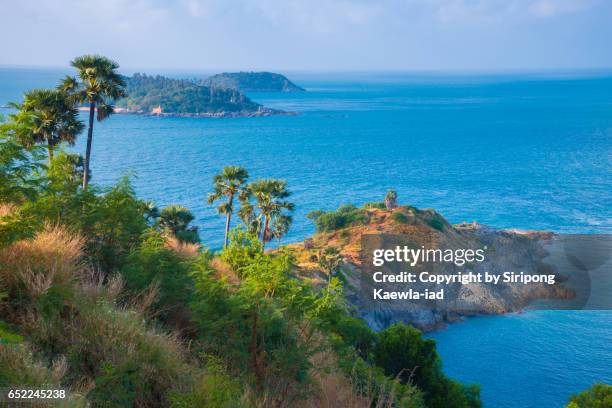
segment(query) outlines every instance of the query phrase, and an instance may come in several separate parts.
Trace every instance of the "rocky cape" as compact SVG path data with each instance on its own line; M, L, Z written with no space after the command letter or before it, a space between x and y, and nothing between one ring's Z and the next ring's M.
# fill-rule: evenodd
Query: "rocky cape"
M318 261L325 248L332 246L338 249L344 261L337 274L344 281L347 299L354 308L356 315L363 318L373 330L381 330L397 322L409 323L425 331L431 331L468 316L519 312L535 299L571 299L574 293L558 284L565 279L544 261L548 254L544 246L555 236L550 232L530 231L499 230L481 225L475 222L452 225L433 209L422 210L408 206L401 206L391 211L380 208L368 208L358 209L365 215L360 221L334 231L318 233L301 243L289 245L297 254L296 275L315 284L324 285L328 278L319 265ZM522 271L526 274L555 274L557 281L556 285L540 284L504 284L474 283L447 287L447 297L443 301L431 306L404 302L398 307L397 303L378 300L374 302L364 300L362 285L365 273L363 252L364 238L375 236L400 235L406 237L417 247L434 248L476 248L485 246L489 248L485 262L468 266L473 272L488 271L493 273L505 271ZM453 263L436 267L435 274L456 274L459 268ZM418 283L411 286L416 289L424 289Z

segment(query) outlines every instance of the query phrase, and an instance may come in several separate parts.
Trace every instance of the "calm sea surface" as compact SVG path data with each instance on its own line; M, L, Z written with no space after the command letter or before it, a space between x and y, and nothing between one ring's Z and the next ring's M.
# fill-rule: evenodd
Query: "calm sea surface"
M314 231L305 214L314 209L331 210L344 203L360 204L381 199L389 188L397 189L401 203L435 208L453 222L476 221L500 228L541 229L567 233L612 233L612 72L497 75L361 74L292 74L291 79L309 90L302 94L251 94L253 99L270 107L300 112L300 116L230 119L159 118L118 115L103 123L96 123L92 169L95 183L112 184L121 174L132 174L138 194L161 205L181 203L194 211L203 241L213 249L221 246L224 222L205 201L214 172L229 164L245 166L253 177L271 177L287 179L297 207L291 232L283 242L302 240ZM486 407L560 407L573 394L597 381L612 382L612 314L608 312L563 312L539 311L507 316L474 318L431 335L437 340L447 373L461 380L480 383ZM0 68L0 105L19 100L22 92L30 88L55 85L61 71ZM75 149L83 151L83 136Z

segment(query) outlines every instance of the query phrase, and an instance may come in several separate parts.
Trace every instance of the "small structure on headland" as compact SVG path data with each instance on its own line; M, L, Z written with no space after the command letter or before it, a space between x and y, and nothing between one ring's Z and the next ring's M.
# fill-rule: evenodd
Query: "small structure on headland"
M153 108L151 112L152 115L161 115L163 113L161 105L158 105L158 107Z

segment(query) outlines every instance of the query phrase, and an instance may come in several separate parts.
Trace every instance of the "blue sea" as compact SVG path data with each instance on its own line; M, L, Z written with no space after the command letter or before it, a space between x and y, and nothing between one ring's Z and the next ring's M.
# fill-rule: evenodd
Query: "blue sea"
M107 186L124 174L131 174L138 194L163 206L177 202L187 206L196 214L201 237L210 248L218 248L222 242L224 222L205 201L213 174L227 164L246 166L252 177L286 178L297 206L291 232L282 242L298 242L315 231L305 214L314 209L332 210L344 203L360 204L381 200L389 188L397 189L400 203L435 208L452 222L475 221L500 228L538 229L567 233L611 233L612 225L612 72L548 72L536 73L476 74L394 73L289 73L290 78L309 91L304 93L280 94L251 94L252 99L269 107L299 112L298 116L228 119L162 118L116 115L104 123L96 123L92 161L93 181ZM472 318L430 335L437 341L446 372L461 381L481 383L485 407L562 407L569 397L598 381L612 383L612 312L533 311L504 316ZM20 99L21 92L30 88L54 85L64 71L17 68L0 68L0 105ZM83 152L83 137L74 149Z

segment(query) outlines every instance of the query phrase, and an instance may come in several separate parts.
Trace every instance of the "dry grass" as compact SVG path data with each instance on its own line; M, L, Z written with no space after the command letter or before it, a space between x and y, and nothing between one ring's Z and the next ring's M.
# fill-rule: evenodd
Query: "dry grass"
M348 378L335 367L332 363L336 361L335 357L330 351L319 353L313 357L312 361L315 368L311 372L311 376L313 383L314 391L312 395L309 399L298 404L299 408L313 408L317 407L326 408L344 407L351 408L370 408L371 401L365 396L360 395Z
M389 380L382 384L375 384L373 377L363 386L359 386L355 380L343 373L337 365L337 356L329 350L318 353L312 358L313 368L310 373L313 384L313 392L310 398L297 404L298 408L333 408L337 407L358 408L388 408L408 406L413 406L412 401L418 400L417 396L406 395L401 401L398 397L396 388L399 380Z
M4 217L10 215L15 211L17 207L15 205L7 203L0 203L0 217Z
M194 257L198 255L201 248L201 244L189 243L180 241L179 239L171 235L167 235L165 238L165 247L173 251L183 258L187 258Z
M18 241L5 248L0 249L0 279L7 288L25 290L27 294L33 298L37 298L55 285L66 285L73 281L78 271L82 267L81 260L83 253L84 240L81 236L70 233L65 229L58 226L46 225L44 229L32 239Z
M225 279L229 284L236 285L240 283L240 280L236 273L232 270L231 266L218 257L215 257L211 262L212 268L216 271L215 276L218 279Z

